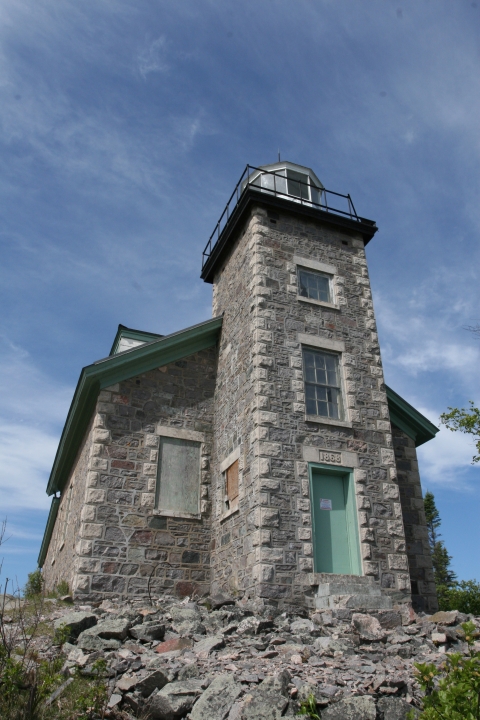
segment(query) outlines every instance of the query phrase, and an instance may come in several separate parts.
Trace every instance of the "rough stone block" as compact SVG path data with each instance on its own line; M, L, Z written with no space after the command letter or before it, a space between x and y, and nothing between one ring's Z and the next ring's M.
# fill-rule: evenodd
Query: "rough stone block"
M194 706L190 716L191 720L224 720L226 719L234 702L238 698L242 691L242 686L234 681L234 675L218 675L212 682L202 695Z
M103 533L103 525L99 524L91 523L82 523L80 531L82 538L101 538Z
M388 563L389 569L396 570L408 570L408 563L407 556L403 554L388 554Z

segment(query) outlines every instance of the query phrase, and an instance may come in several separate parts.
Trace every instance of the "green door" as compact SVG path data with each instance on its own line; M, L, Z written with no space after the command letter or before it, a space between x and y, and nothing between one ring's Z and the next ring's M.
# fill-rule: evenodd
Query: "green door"
M312 489L315 567L316 572L339 574L359 574L358 540L351 495L349 491L349 475L332 473L312 469Z

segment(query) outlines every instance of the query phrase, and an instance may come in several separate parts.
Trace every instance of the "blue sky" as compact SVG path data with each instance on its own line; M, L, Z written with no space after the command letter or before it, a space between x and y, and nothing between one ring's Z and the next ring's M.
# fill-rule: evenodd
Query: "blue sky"
M377 221L379 230L367 251L387 383L435 422L448 405L466 405L470 398L480 401L479 359L480 341L462 328L479 320L480 215L478 170L480 157L480 3L463 0L274 0L234 2L230 0L3 0L0 10L1 313L0 318L0 517L7 515L10 538L4 547L3 577L17 577L21 585L35 565L49 503L44 489L80 368L108 354L118 324L166 334L211 316L211 287L199 280L202 250L244 166L274 162L279 148L283 158L312 167L327 188L351 195L359 214ZM443 431L419 451L423 486L434 491L441 514L443 535L460 578L480 577L480 467L470 466L474 448L468 437Z

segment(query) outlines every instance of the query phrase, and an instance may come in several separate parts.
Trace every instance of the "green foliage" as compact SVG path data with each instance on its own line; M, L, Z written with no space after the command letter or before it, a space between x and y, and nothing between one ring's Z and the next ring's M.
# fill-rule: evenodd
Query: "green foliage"
M299 712L296 714L310 717L313 720L320 720L320 717L317 712L317 705L315 697L313 693L308 696L306 700L302 701L300 705Z
M460 431L474 436L478 454L473 456L472 463L480 462L480 409L474 405L474 401L470 400L470 409L447 408L451 412L443 413L440 417L440 422L453 432Z
M465 658L459 653L447 655L445 663L439 668L432 664L415 663L417 674L416 678L425 693L422 711L418 720L480 720L480 652L473 652L472 648L477 632L474 624L470 622L462 625L465 640L469 647L469 656ZM415 717L412 711L408 718Z
M458 610L463 613L467 614L480 615L480 583L475 580L469 580L467 581L462 581L453 587L448 587L442 586L437 589L439 601L439 606L441 610Z
M108 693L105 678L107 666L105 660L99 659L93 664L92 669L94 679L77 698L75 704L75 717L79 720L91 720L99 716L103 719L108 700Z
M18 659L14 656L10 656L2 643L0 647L0 717L4 720L40 720L43 716L44 702L61 680L60 670L63 663L62 659L58 658L54 661L36 661L26 658Z
M437 593L441 594L441 588L448 589L454 587L456 583L456 576L450 567L452 559L447 550L444 544L440 539L441 535L438 530L441 524L440 516L436 506L434 496L431 492L427 491L424 500L424 505L428 531L429 542L431 553Z
M69 626L63 623L55 630L53 640L54 644L58 645L62 645L70 639L71 630Z
M41 571L42 570L38 569L33 572L28 574L28 579L24 589L24 594L26 598L33 598L42 594L44 582L43 576Z
M57 592L60 597L68 595L70 591L68 582L64 580L63 580L58 583L56 590Z

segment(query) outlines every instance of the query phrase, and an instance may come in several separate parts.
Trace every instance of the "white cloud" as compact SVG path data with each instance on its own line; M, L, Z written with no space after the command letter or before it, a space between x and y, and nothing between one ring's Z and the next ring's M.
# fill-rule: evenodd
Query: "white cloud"
M45 492L48 478L58 444L60 429L65 418L72 395L72 389L59 384L44 374L33 364L25 351L4 337L0 337L3 354L0 364L0 393L2 400L0 419L0 467L2 471L0 478L0 507L5 514L15 508L47 509L51 503Z
M65 418L72 395L72 389L57 382L40 371L34 364L26 351L12 342L4 335L0 335L0 395L2 399L2 404L0 414L0 422L4 422L7 426L13 424L28 426L57 427Z
M403 353L397 354L394 358L390 357L390 361L402 366L410 372L415 373L425 371L433 371L441 369L455 370L460 371L465 370L469 371L478 365L478 353L475 349L452 343L448 344L439 340L424 340L421 334L416 339L419 344L412 346L412 342Z
M375 293L375 310L382 342L382 354L388 375L390 370L405 370L411 377L422 373L445 371L462 383L472 395L480 391L478 369L480 358L480 347L462 327L470 315L471 304L475 297L475 291L471 292L469 300L465 297L463 284L456 284L444 292L445 277L429 278L424 287L418 290L415 298L409 302L399 302L395 296L388 297L383 293Z
M3 469L0 481L0 506L3 512L8 513L9 509L18 508L47 509L51 502L45 492L46 484L58 444L58 437L27 424L17 424L11 425L0 421L0 465Z
M440 425L440 430L435 439L428 442L418 448L417 452L419 461L421 478L423 487L429 489L435 485L443 486L451 490L458 490L470 492L474 489L471 483L471 461L475 451L475 444L471 438L459 432L452 432ZM434 413L424 409L419 409L422 413L438 424L438 417L440 413Z
M168 71L169 67L166 60L167 46L166 38L164 36L160 36L147 47L142 50L138 56L138 68L143 78L146 79L146 76L150 73L164 73Z

